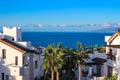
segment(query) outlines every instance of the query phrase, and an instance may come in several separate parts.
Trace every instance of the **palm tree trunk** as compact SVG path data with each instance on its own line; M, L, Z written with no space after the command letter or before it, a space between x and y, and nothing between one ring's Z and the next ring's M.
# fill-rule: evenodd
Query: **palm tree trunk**
M69 80L71 80L71 69L69 64L69 71L68 76L69 74L68 79Z
M59 80L59 71L56 72L57 75L56 80Z
M82 67L79 62L78 69L78 80L83 80L81 79L82 77Z
M80 65L80 79L82 80L82 65Z
M54 72L51 68L51 80L54 80Z

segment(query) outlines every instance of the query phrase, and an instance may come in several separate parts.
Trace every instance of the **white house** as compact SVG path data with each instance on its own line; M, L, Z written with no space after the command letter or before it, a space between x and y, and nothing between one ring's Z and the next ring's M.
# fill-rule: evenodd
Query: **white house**
M90 54L92 53L87 54L89 55L89 59L87 61L86 59L86 64L88 65L82 66L82 80L102 80L102 79L106 77L104 76L110 77L117 73L118 75L118 79L116 80L120 80L120 30L119 30L111 36L105 36L106 48L106 52L102 53L101 53L97 51L96 50L95 48L94 53ZM77 77L78 79L78 70L75 72Z
M21 28L19 27L15 27L11 28L7 27L3 27L3 33L0 34L0 80L38 80L43 74L42 66L41 68L43 58L39 55L44 53L44 48L37 48L33 47L32 49L31 44L30 42L24 42L22 41L22 37Z
M102 80L105 76L104 72L105 74L105 65L104 65L107 60L106 59L107 57L105 53L99 53L98 51L94 50L94 53L88 53L89 57L89 58L86 62L87 65L83 66L82 71L82 80Z
M118 80L120 80L120 30L119 30L111 36L105 36L106 48L106 52L104 53L100 53L96 51L94 51L94 54L89 54L90 59L87 60L87 66L83 67L83 73L84 75L82 76L82 80L92 80L90 79L95 80L102 80L105 76L110 77L117 73L118 75Z
M108 76L109 77L115 74L116 72L118 75L118 80L120 80L120 33L119 29L116 33L111 36L105 36L105 40L107 43L106 52L107 58L106 67L107 65L106 72L106 74L105 72L106 76Z

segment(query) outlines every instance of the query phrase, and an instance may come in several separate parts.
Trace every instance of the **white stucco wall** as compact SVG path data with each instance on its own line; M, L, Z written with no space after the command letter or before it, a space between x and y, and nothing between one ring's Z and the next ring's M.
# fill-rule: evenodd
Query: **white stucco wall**
M118 48L112 48L111 46L112 52L112 54L115 55L116 59L117 60L112 60L108 59L104 66L104 71L105 69L104 74L107 75L108 74L107 71L108 73L107 69L108 71L107 67L109 66L113 67L113 74L117 73L120 74L120 49ZM118 36L114 39L113 40L110 44L107 40L108 37L105 37L105 41L107 42L107 45L120 45L120 36ZM110 47L106 47L106 53L110 53L109 52ZM120 77L120 75L117 76Z
M111 45L120 45L120 36L117 36L111 43Z
M7 27L3 27L3 34L6 35L13 37L15 41L21 41L22 40L22 36L21 29L20 27L13 27L11 28Z
M31 42L29 41L27 42L17 42L20 43L21 45L25 45L24 46L30 49L31 47Z
M105 36L105 39L106 45L109 45L108 39L109 40L111 36Z
M32 73L33 78L37 77L38 78L43 75L43 71L41 66L42 66L43 57L42 57L38 55L33 53L29 53L23 54L17 50L11 47L7 46L7 45L0 42L0 80L1 78L1 73L5 73L5 77L7 75L9 75L9 79L12 80L35 80L33 79L31 79L30 76ZM21 46L23 45L25 47L31 49L31 42L22 42L22 36L21 29L20 27L16 27L10 28L8 27L4 27L3 30L3 34L0 35L4 35L2 37L10 40L13 41L13 37L16 44L18 43L22 45ZM2 57L2 49L6 49L6 59L1 59ZM15 65L15 56L18 56L18 65ZM38 67L39 68L35 69L35 63L36 59L38 62ZM30 55L33 54L33 59L32 57L30 61ZM31 68L33 71L31 74L30 72ZM21 69L23 72L20 73ZM32 67L33 65L33 69ZM33 62L30 62L31 61Z
M105 76L107 76L108 72L107 74L108 70L108 66L105 62L103 66L105 67L104 68L102 72L104 75Z
M20 67L22 67L22 53L4 44L0 42L0 51L1 55L0 53L0 58L2 58L2 49L6 49L6 59L3 60L5 61L3 64L3 61L1 67L0 65L1 71L2 72L3 72L8 75L12 77L15 77L16 79L17 80L22 80L22 76L18 75L20 74ZM18 65L15 65L15 56L18 56ZM0 74L1 76L1 72Z
M34 69L34 79L36 77L41 78L39 77L43 75L42 65L42 61L39 55L34 54L34 61L33 59L34 63L33 61ZM36 59L38 62L38 66L35 70L35 63Z
M29 53L25 54L23 54L23 66L25 69L26 70L24 75L21 76L23 76L23 80L30 80L30 75L29 62L30 64L29 57Z

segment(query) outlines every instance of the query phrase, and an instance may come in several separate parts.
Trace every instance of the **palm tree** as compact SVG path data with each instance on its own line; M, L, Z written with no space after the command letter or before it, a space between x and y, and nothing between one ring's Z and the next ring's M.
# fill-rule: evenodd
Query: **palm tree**
M55 66L54 64L55 68L55 69L56 75L57 75L56 80L59 80L59 72L63 66L64 63L63 56L62 44L60 43L58 43L58 44L55 50L54 49L56 56Z
M81 43L78 43L78 49L77 51L73 49L69 49L69 48L62 49L62 45L60 42L57 46L53 45L50 45L46 48L44 56L43 65L44 66L42 66L45 71L45 73L47 73L51 72L51 80L54 80L55 77L54 76L55 72L56 74L56 80L59 80L59 75L61 71L62 67L63 68L66 70L66 74L68 74L68 79L71 80L73 75L74 75L74 70L76 69L76 65L79 61L81 65L80 66L81 68L79 68L82 69L82 66L85 62L85 58L86 59L89 57L85 54L85 50L86 50L82 45ZM80 73L81 73L81 71L80 69ZM64 64L65 63L67 64Z
M64 48L64 60L66 64L65 63L64 68L66 71L67 79L70 80L73 78L74 74L74 72L77 60L76 57L76 50L75 50L71 48Z
M54 45L50 45L46 48L43 62L43 68L47 74L50 70L51 74L51 80L54 80L54 75L55 71L57 75L56 79L57 78L56 80L59 80L59 71L62 67L64 63L63 62L63 57L62 59L63 55L62 50L61 46L62 46L60 42L57 47Z
M51 80L54 80L54 72L53 67L54 63L53 65L53 58L54 56L53 51L53 47L55 46L51 45L48 45L48 46L45 51L43 63L42 67L46 74L47 73L50 71L51 71Z
M89 58L89 57L85 52L81 43L79 41L77 44L78 51L77 49L77 55L76 59L77 57L78 67L78 80L81 80L82 72L82 65L86 64L85 63L85 60Z

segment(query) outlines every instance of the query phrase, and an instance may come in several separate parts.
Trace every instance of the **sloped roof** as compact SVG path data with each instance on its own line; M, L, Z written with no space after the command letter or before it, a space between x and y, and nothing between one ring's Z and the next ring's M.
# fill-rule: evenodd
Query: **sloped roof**
M90 62L86 62L87 65L104 65L102 64L108 60L102 58L96 57L92 59L91 60Z
M23 53L23 54L28 53L36 53L36 51L35 50L31 50L19 44L4 38L5 39L0 39L0 42L9 46Z
M101 64L107 61L107 60L102 58L97 57L95 58L94 58L91 60L97 63L100 63Z
M120 32L116 32L116 33L112 35L108 41L110 42L114 40L117 36L120 36Z

